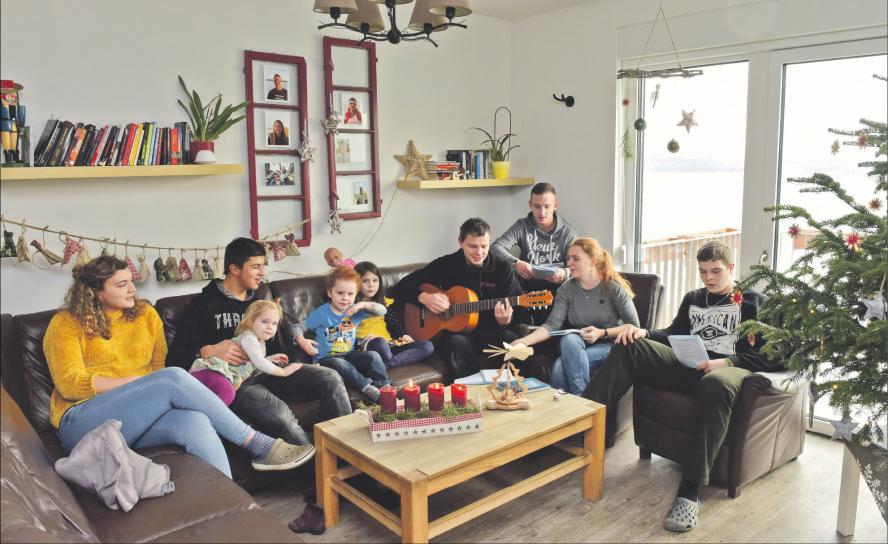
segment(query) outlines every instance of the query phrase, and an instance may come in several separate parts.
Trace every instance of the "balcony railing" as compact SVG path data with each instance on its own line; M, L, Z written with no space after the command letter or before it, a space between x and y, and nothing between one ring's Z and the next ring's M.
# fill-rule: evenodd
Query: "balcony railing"
M685 292L702 287L696 260L697 251L707 242L713 240L720 240L732 249L734 262L739 258L741 230L730 228L719 229L719 230L694 233L663 239L642 242L641 250L640 272L657 274L665 288L663 298L660 303L660 312L656 327L667 326L676 314ZM734 279L737 279L737 266L734 270Z

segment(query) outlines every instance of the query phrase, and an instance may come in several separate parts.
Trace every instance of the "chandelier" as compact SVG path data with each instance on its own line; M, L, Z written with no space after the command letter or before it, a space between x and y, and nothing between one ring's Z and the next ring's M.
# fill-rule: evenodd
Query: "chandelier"
M465 24L453 21L454 17L462 17L472 13L469 0L417 0L407 27L402 30L397 27L396 12L397 5L410 3L414 0L314 0L314 12L329 14L333 22L319 25L318 30L331 27L348 29L364 35L361 40L384 41L396 44L402 41L426 40L437 47L437 43L431 39L431 34L453 27L468 28ZM389 26L387 30L379 4L385 4ZM345 23L339 22L339 17L344 14L348 14Z

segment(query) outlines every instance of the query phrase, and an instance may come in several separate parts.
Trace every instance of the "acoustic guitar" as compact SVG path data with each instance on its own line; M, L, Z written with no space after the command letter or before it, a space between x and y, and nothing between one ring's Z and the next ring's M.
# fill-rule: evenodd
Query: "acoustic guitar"
M536 309L549 306L554 301L551 291L534 291L511 297L479 300L475 292L462 286L456 286L444 291L430 284L421 284L420 289L426 293L444 293L451 302L449 309L442 314L434 313L420 304L406 303L404 309L404 324L408 334L415 339L430 340L445 330L456 333L470 333L477 326L480 312L494 309L497 303L508 300L511 305Z

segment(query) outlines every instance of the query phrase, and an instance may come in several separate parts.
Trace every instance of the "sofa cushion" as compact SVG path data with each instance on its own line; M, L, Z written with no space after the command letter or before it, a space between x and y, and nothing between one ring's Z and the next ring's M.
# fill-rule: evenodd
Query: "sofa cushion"
M13 316L9 314L1 314L0 319L0 378L3 386L25 414L30 412L28 401L28 392L26 380L20 358L20 352L15 332Z
M95 531L102 542L147 542L230 513L256 507L253 498L236 484L203 460L193 455L168 453L152 457L154 462L169 465L176 491L163 497L140 500L130 512L108 509L96 495L84 490L76 490L77 497L92 522Z
M53 468L54 459L47 451L19 407L4 389L0 388L0 441L2 446L0 480L2 491L2 542L46 541L51 542L99 542L86 514L76 500L70 489Z
M50 399L54 386L47 364L43 349L43 340L48 326L57 309L34 313L18 315L13 318L16 340L18 345L28 391L28 403L30 408L29 419L31 423L39 433L52 428L49 419Z

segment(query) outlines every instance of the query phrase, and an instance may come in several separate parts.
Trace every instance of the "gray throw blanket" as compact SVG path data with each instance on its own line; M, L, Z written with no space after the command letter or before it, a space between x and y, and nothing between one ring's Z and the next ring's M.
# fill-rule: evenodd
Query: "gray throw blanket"
M122 423L118 420L108 419L100 426L86 434L72 450L69 457L59 459L54 465L61 478L97 493L106 506L114 510L121 509L125 512L130 511L141 498L158 497L174 491L175 487L170 478L169 466L154 463L149 459L134 452L128 447L120 431Z

